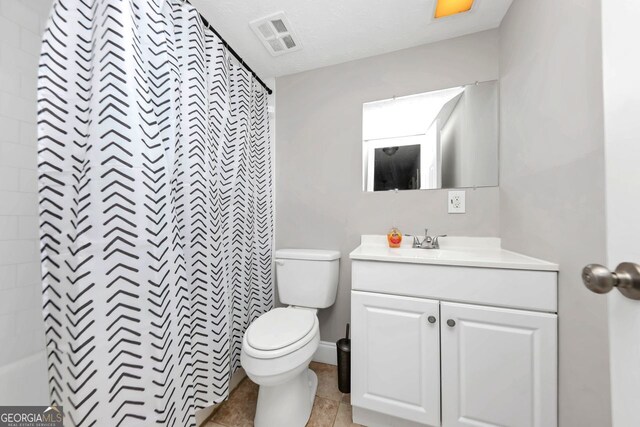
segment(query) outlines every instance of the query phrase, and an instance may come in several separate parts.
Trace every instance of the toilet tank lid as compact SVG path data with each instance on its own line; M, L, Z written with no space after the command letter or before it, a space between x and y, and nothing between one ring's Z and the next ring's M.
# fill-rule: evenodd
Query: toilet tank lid
M340 259L340 252L335 250L304 249L278 249L275 253L275 258L278 259L312 260L319 261L328 261Z

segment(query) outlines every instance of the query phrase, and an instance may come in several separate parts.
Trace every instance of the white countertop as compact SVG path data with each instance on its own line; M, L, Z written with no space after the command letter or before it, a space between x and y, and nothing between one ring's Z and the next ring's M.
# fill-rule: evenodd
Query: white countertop
M510 251L501 248L499 238L458 237L450 237L440 238L440 249L415 249L411 247L412 238L404 236L401 248L389 248L385 236L371 235L363 235L361 245L350 253L350 259L358 260L443 265L493 268L546 271L558 271L560 267L556 264Z

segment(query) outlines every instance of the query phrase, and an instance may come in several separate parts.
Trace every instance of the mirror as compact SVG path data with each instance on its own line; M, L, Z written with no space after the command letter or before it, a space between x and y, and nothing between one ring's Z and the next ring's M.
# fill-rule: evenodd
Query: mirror
M370 191L479 187L498 186L498 81L490 81L374 102L363 103L363 190Z

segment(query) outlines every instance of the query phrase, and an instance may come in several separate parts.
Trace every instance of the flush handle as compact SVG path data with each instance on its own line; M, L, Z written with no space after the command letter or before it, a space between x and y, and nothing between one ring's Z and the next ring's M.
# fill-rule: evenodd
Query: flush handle
M597 264L590 264L585 267L582 272L582 278L585 285L588 289L595 293L602 294L609 293L615 286L625 297L636 300L640 300L640 265L626 262L618 265L614 272L610 271L607 267Z

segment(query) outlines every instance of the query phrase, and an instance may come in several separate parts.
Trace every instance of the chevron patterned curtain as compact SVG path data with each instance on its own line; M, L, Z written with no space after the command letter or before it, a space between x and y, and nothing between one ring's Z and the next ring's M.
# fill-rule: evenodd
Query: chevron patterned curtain
M266 92L228 52L216 36L204 28L195 9L181 0L55 0L41 55L38 96L40 215L44 314L45 315L51 401L63 406L67 426L193 426L195 410L221 401L227 396L230 376L238 367L243 332L252 320L273 306L272 263L273 218L271 155Z

